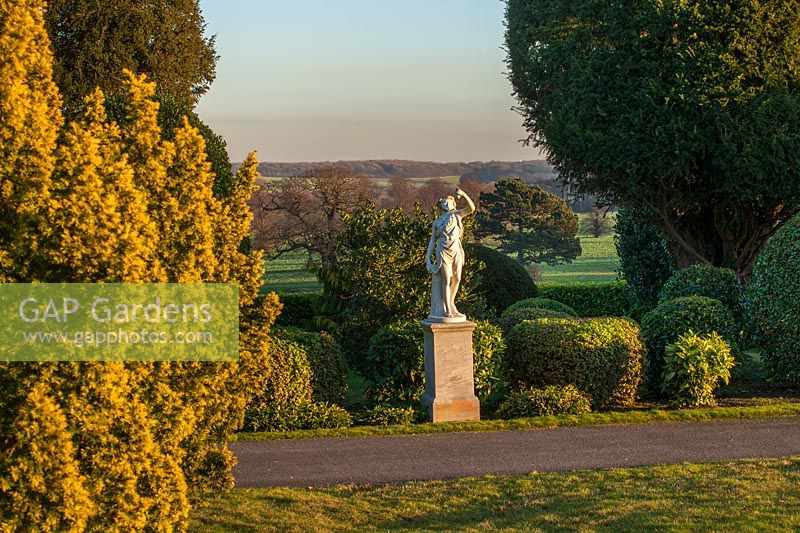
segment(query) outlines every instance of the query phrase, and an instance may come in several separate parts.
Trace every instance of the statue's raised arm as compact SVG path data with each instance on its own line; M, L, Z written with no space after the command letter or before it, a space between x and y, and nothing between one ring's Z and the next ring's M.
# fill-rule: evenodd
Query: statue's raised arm
M467 203L467 207L458 210L457 213L462 216L466 216L471 214L475 212L476 208L474 203L468 195L464 191L459 188L456 188L455 193L457 198L463 198L466 203Z

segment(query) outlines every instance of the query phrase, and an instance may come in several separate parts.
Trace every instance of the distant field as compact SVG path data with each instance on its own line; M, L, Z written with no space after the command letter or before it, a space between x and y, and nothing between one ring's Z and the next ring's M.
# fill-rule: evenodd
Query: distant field
M557 282L605 282L614 280L619 266L619 261L614 244L613 235L606 235L599 238L579 234L582 250L582 254L573 262L550 266L545 264L540 265L541 275L540 283ZM299 292L320 290L320 286L314 275L304 269L306 258L306 254L288 254L275 261L266 261L265 291L288 292ZM613 224L613 215L609 215L611 220ZM587 215L581 214L581 220Z

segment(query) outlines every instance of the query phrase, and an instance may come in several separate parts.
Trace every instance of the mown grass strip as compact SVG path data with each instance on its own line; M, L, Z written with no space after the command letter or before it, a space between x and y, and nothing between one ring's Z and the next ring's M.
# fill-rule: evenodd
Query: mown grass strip
M369 486L342 486L318 489L273 488L269 489L238 489L217 497L199 501L191 516L190 531L216 532L261 531L573 531L796 531L800 526L800 457L583 471L517 476L485 476L451 480Z
M486 420L475 422L447 423L428 423L404 426L358 426L349 428L277 432L237 433L237 441L279 440L286 439L399 435L477 431L493 431L597 425L631 424L661 422L677 422L784 417L793 416L800 416L800 402L777 401L766 405L671 410L665 409L637 410L574 415L550 416L509 420Z

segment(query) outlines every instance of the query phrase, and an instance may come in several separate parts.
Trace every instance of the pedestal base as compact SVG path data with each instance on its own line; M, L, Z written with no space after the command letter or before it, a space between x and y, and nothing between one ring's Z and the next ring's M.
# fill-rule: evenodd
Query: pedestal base
M475 421L480 419L480 403L474 393L473 360L472 353L472 333L477 324L467 321L455 323L436 323L426 320L421 322L424 330L425 380L425 393L422 399L423 406L427 408L429 420L433 422Z

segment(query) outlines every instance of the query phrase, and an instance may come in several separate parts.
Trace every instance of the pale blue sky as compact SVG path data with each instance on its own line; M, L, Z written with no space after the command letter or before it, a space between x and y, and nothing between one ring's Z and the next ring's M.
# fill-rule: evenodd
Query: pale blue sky
M200 0L209 34L216 34L218 55L217 77L210 91L202 98L197 109L202 119L226 138L232 160L240 161L249 150L258 149L260 160L279 161L397 158L443 161L510 160L539 158L533 149L521 147L519 140L525 136L519 115L510 109L514 102L506 75L502 48L504 3L494 0Z

